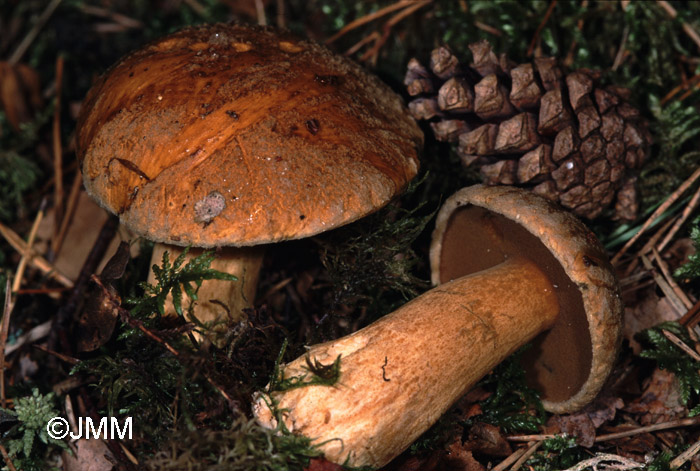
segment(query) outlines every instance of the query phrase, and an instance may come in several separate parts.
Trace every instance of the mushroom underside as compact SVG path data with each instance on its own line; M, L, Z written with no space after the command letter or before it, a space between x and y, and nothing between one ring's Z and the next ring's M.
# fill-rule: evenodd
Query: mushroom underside
M587 319L580 291L568 276L559 262L539 239L519 224L503 216L478 206L466 205L455 210L449 218L442 240L439 274L442 283L495 266L512 257L524 256L536 262L547 274L558 297L560 308L558 319L553 327L537 336L523 356L523 365L528 373L527 378L529 385L542 392L543 399L552 402L564 402L581 390L590 374L592 359L592 346Z

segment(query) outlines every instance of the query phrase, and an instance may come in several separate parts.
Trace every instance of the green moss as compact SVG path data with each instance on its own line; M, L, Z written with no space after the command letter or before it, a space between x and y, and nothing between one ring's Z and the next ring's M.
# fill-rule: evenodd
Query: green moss
M274 431L260 426L252 420L236 419L227 430L200 430L184 431L173 433L171 440L162 449L146 462L146 468L153 471L181 470L198 471L302 471L309 463L311 458L321 455L320 451L311 446L309 438L287 434L278 434Z
M700 393L700 376L698 372L700 368L700 362L696 361L663 334L664 330L672 333L687 345L691 346L693 343L684 327L676 322L666 322L645 330L636 335L646 348L639 354L643 358L647 358L655 361L660 368L672 372L679 381L682 400L690 406L689 402L692 400L696 403ZM700 405L691 411L691 415L697 415L700 411Z

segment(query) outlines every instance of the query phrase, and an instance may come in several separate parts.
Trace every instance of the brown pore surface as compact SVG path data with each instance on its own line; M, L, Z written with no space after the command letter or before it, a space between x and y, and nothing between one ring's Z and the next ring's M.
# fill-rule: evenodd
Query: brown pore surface
M530 384L542 392L543 399L556 402L564 401L580 390L591 372L592 350L588 324L580 291L567 275L561 265L539 239L515 222L501 215L476 206L464 206L455 210L450 217L443 236L440 267L440 281L445 282L485 270L513 257L525 257L536 263L549 277L559 302L560 310L557 320L552 328L538 336L524 355L524 364Z
M422 145L422 134L395 93L357 65L312 42L267 28L217 24L186 29L154 42L123 59L94 85L82 106L78 127L77 146L87 191L133 231L152 240L179 245L211 246L222 245L252 245L309 236L357 219L381 207L404 188L418 170L417 151Z

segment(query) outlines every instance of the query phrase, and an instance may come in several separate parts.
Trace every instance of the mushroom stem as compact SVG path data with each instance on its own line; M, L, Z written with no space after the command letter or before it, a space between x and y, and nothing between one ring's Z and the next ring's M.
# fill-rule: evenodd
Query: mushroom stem
M260 423L271 428L277 427L276 419L268 404L283 412L285 424L290 431L310 437L320 446L328 460L352 466L382 467L405 449L426 430L463 394L502 360L553 324L559 312L559 303L550 280L534 263L523 257L513 257L496 266L433 288L380 320L344 338L311 347L306 356L296 359L284 368L285 377L308 374L307 357L325 364L331 363L340 355L341 377L335 386L316 385L280 392L259 395L255 400L254 411Z
M223 247L217 249L216 256L212 262L210 268L236 276L238 281L216 280L204 280L198 292L198 299L194 314L200 322L211 325L216 331L216 323L229 318L237 321L243 317L242 310L253 305L260 270L264 254L263 246L237 248L233 247ZM171 263L184 251L184 247L158 243L154 247L150 265L161 265L164 251L168 251ZM185 264L207 250L192 246L185 257ZM165 305L166 315L175 315L175 311L170 294ZM154 273L150 269L147 281L152 284L156 282ZM183 293L183 309L187 306L190 299Z

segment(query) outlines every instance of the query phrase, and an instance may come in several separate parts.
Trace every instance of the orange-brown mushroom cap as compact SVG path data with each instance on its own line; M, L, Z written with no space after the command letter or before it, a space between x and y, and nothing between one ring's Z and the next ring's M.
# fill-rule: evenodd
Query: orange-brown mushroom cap
M117 214L129 229L154 241L180 245L213 246L228 245L245 246L310 236L355 220L387 204L417 173L422 134L395 93L356 64L317 44L269 28L217 24L185 29L156 41L124 58L94 85L83 104L78 125L77 146L87 191L108 210Z
M623 307L615 274L600 243L585 225L572 215L545 199L526 191L506 186L492 187L478 185L459 190L445 202L438 215L430 253L433 284L440 284L496 265L513 256L524 256L537 263L550 279L558 297L560 310L556 323L551 329L539 335L525 355L524 361L531 383L541 391L545 408L551 412L564 413L579 409L595 397L612 369L621 338Z

